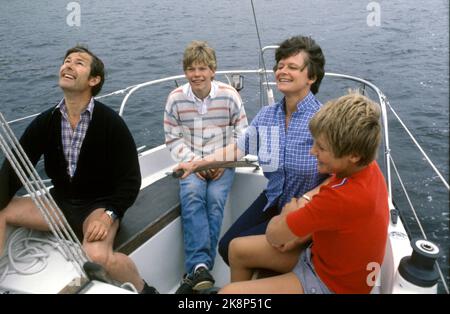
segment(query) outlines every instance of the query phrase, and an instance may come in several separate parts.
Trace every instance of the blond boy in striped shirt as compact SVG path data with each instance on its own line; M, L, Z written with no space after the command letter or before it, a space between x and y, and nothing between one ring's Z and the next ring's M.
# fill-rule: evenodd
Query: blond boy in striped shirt
M188 83L175 89L169 94L164 115L164 125L166 145L170 150L173 159L178 162L185 162L201 158L211 154L216 150L233 143L248 125L245 112L240 96L234 88L226 84L214 80L217 64L214 50L205 42L193 41L187 47L184 53L183 67ZM180 180L180 195L185 255L185 269L186 273L176 293L184 294L211 288L215 280L209 272L213 267L218 239L222 222L224 206L234 178L234 169L213 169L192 174L185 178Z

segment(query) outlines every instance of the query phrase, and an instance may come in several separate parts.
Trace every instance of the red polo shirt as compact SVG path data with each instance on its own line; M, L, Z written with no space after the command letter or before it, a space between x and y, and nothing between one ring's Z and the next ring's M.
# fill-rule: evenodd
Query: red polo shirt
M312 262L320 279L326 284L328 288L336 293L369 293L373 287L369 285L367 279L373 270L369 264L375 262L381 266L384 257L387 235L389 216L387 187L384 178L376 162L372 162L367 167L347 178L339 179L333 176L330 183L322 187L307 205L287 215L287 223L291 231L300 237L312 234Z

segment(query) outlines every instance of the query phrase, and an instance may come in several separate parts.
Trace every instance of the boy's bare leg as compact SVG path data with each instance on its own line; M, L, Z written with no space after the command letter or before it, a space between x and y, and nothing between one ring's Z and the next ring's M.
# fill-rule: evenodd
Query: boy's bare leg
M231 276L231 282L250 280L254 270L262 268L272 270L281 273L286 273L291 271L298 261L301 250L301 247L285 252L281 252L269 244L266 239L265 235L258 235L256 236L249 236L237 238L231 241L230 245L229 256Z

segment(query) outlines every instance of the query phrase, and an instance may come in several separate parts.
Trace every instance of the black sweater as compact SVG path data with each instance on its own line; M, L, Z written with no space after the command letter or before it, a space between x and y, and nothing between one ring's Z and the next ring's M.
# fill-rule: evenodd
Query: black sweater
M127 209L134 203L140 188L141 178L136 146L131 134L123 120L116 112L96 100L95 106L89 126L81 148L75 174L71 179L67 172L67 163L64 155L61 134L61 112L54 107L42 113L32 121L21 137L20 142L34 166L43 154L46 173L52 181L57 198L75 199L88 202L95 200L105 207L112 209L121 217ZM9 164L5 162L0 172L0 209L4 207L22 185Z

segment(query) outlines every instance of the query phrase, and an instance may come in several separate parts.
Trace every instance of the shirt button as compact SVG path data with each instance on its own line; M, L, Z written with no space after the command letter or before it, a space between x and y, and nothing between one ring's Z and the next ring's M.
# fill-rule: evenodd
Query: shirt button
M315 288L311 288L310 290L311 294L316 294L316 289Z

